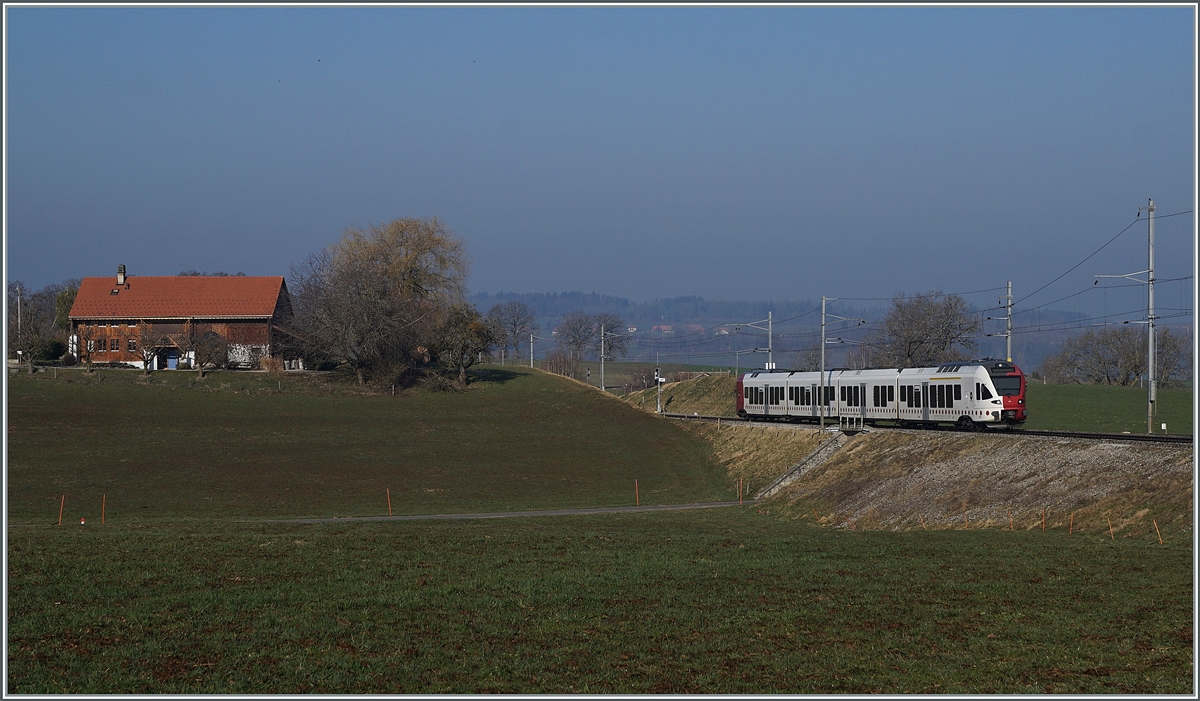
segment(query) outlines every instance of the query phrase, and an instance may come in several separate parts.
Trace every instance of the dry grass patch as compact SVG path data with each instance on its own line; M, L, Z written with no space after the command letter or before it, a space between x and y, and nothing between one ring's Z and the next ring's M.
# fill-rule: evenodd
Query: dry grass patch
M710 446L719 464L724 466L732 480L743 479L747 495L751 494L769 484L814 450L820 442L819 431L784 427L768 427L737 423L723 423L719 429L716 424L685 422L686 428L702 437Z
M665 384L662 389L662 401L664 405L664 412L691 414L695 413L704 416L734 416L736 411L735 400L737 378L731 375L717 374L684 381ZM631 404L653 412L657 405L656 389L649 389L632 393L624 399Z
M991 436L895 432L859 434L829 460L784 490L778 498L807 514L815 507L829 521L878 528L945 527L1010 527L1017 528L1041 528L1042 509L1047 510L1047 527L1107 533L1109 519L1115 532L1141 536L1156 520L1160 528L1183 529L1190 525L1192 510L1192 447L1184 446L1087 441L1027 436Z

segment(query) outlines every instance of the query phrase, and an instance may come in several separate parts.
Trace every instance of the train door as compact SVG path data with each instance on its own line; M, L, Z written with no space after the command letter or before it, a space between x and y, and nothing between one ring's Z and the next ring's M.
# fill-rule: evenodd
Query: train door
M930 388L928 382L922 382L921 387L922 403L921 401L922 419L924 421L929 421L930 417L929 411L930 401Z
M819 399L817 389L818 385L813 384L810 385L811 399L810 403L811 415L814 418L820 418L820 410Z
M857 388L858 394L856 398L857 406L857 414L860 418L865 420L867 412L867 406L868 402L867 398L868 394L866 391L867 387L866 383L860 383Z

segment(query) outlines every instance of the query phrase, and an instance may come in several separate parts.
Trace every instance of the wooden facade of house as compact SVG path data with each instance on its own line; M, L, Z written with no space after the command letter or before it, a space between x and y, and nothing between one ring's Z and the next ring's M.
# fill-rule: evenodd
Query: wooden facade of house
M71 328L70 352L80 359L89 357L93 363L124 363L143 368L142 333L148 331L161 338L161 347L150 359L151 369L191 367L196 357L185 338L199 338L214 331L224 339L228 350L226 362L230 367L255 368L264 358L278 355L278 327L291 325L292 308L284 277L216 276L128 276L121 265L116 277L91 277L83 279L69 315Z

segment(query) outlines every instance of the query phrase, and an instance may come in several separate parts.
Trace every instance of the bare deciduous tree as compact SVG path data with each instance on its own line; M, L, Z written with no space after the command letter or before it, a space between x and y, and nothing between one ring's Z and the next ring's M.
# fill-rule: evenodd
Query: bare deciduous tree
M1043 373L1050 382L1070 384L1092 384L1130 386L1147 374L1147 334L1143 326L1111 326L1098 329L1091 329L1066 341L1062 351L1043 360ZM1188 349L1184 334L1173 333L1170 329L1160 329L1156 339L1156 378L1166 386L1176 379L1182 379L1183 361Z
M226 339L215 331L209 331L198 336L193 347L196 367L199 379L203 379L206 366L211 365L215 367L222 367L228 361L228 345Z
M539 330L534 314L525 303L514 301L492 306L487 315L503 335L499 342L502 353L506 352L509 347L513 349L512 358L517 357L522 342L526 341L529 335Z
M557 332L557 343L569 359L579 362L586 351L598 346L597 334L598 330L592 317L582 310L565 315L560 322Z
M388 376L394 376L421 356L415 348L432 344L448 309L462 301L467 265L462 244L436 218L431 220L401 219L364 229L349 228L340 241L291 268L296 330L314 356L328 358L352 368L359 384L364 385L370 373L386 368Z
M908 297L902 293L894 298L881 328L869 341L872 362L880 366L903 368L933 366L948 361L968 359L978 347L974 337L979 332L980 322L971 318L966 302L958 295L943 295L938 289L927 294Z
M168 335L157 330L151 322L141 321L137 325L138 333L136 350L143 363L143 374L148 376L151 371L151 366L161 350L174 345L171 339ZM102 337L98 342L107 342Z
M29 372L34 373L34 361L50 352L55 342L54 315L54 292L50 287L34 294L29 294L27 289L19 282L9 282L8 287L8 350L14 352L21 361L28 362Z
M809 348L798 351L793 355L793 367L796 371L805 372L816 372L820 370L820 364L821 358L819 346L814 346Z
M603 345L605 361L610 361L625 355L627 351L629 337L626 333L626 327L624 322L619 316L609 313L600 313L593 316L592 320L596 333L596 341L593 349L599 358L601 348L600 337L601 330L606 335Z

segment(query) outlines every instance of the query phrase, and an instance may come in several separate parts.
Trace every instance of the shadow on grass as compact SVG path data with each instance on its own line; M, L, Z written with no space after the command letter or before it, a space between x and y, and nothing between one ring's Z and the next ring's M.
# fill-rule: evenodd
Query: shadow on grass
M511 370L491 368L483 368L471 372L471 384L484 383L501 385L516 379L522 375Z

